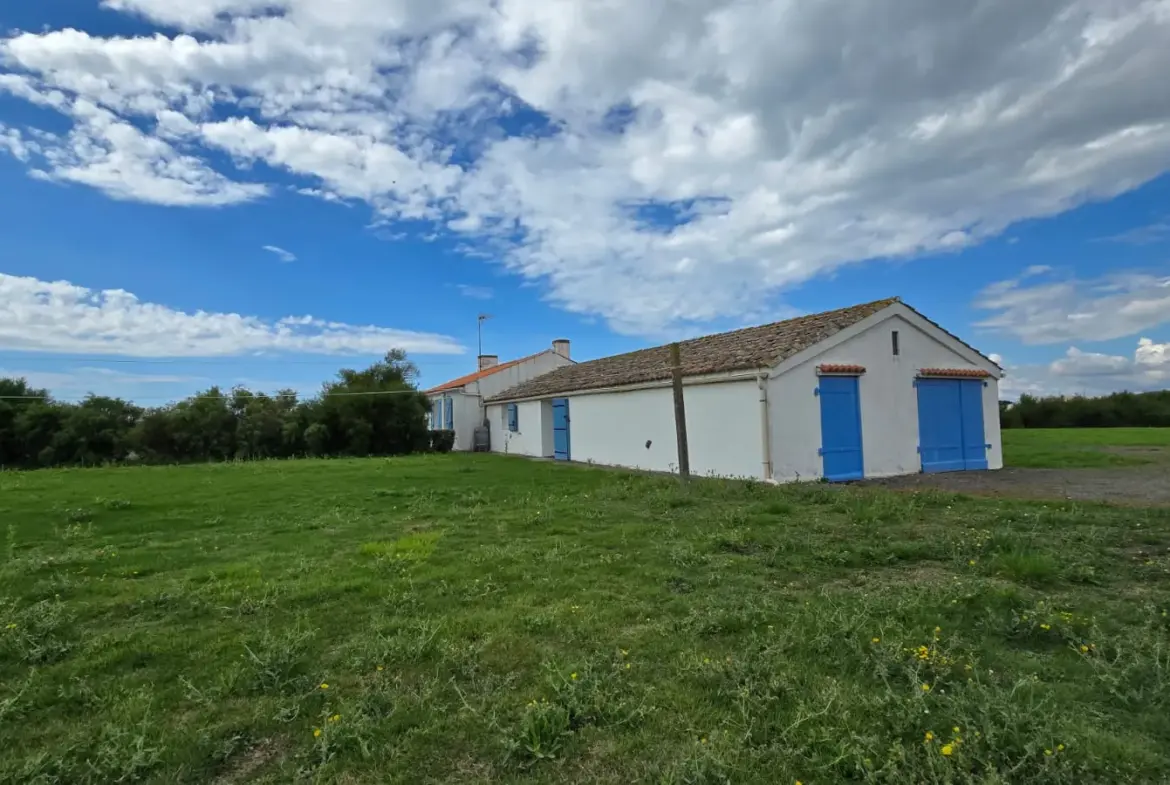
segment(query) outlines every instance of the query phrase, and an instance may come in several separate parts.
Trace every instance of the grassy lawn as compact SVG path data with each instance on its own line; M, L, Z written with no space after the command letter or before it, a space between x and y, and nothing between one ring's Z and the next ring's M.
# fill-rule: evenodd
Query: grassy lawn
M1101 783L1170 779L1170 511L965 499L940 493L898 494L877 489L697 482L688 492L666 478L485 456L0 473L0 783L214 782L783 783L887 782Z
M1006 466L1054 468L1129 466L1157 463L1170 463L1170 428L1072 428L1068 429L1005 429L1002 433Z

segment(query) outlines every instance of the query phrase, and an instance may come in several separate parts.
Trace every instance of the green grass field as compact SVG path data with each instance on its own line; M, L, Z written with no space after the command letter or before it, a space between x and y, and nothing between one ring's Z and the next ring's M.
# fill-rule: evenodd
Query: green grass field
M210 782L789 783L881 782L1108 783L1170 779L1170 511L984 500L821 485L786 487L703 481L683 490L673 479L491 456L450 455L392 459L0 473L0 783Z
M1067 429L1007 429L1002 432L1005 465L1014 467L1057 468L1131 466L1158 463L1170 463L1170 428L1071 428Z

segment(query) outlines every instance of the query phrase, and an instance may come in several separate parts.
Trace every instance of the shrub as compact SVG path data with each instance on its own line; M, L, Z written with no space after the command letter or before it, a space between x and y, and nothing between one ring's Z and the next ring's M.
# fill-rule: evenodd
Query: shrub
M435 430L431 432L430 446L432 451L436 452L445 453L449 452L453 449L455 440L455 432L452 430Z

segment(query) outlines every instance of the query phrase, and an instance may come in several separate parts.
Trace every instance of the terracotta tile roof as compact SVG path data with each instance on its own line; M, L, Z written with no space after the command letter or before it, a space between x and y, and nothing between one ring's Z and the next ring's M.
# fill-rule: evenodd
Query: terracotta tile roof
M855 375L864 374L866 370L865 366L857 365L835 364L823 364L817 366L817 371L822 374Z
M919 376L928 377L971 378L989 378L993 374L981 369L960 368L956 369L938 368L925 368L919 370Z
M683 376L690 376L769 367L898 302L898 298L889 298L842 309L805 316L761 326L742 329L679 342ZM544 397L562 393L664 380L670 377L668 344L563 367L491 397L488 401Z
M425 391L425 395L451 390L481 379L534 358L546 352L538 353L503 363L457 378Z

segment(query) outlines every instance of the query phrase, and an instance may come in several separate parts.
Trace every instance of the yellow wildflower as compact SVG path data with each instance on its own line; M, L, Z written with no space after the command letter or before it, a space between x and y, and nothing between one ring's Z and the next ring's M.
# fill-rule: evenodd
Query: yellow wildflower
M703 658L703 662L704 664L708 664L710 663L710 659L706 657Z
M1056 751L1062 751L1065 749L1065 745L1061 744L1058 744L1056 749L1058 750Z
M384 666L380 665L379 665L377 666L376 667L376 671L380 672L384 670Z
M936 626L933 631L935 638L939 637L941 633L941 627L937 626Z
M316 738L320 737L322 731L318 728L315 728L313 732L314 737Z
M1050 625L1045 623L1040 625L1041 629L1047 631L1051 629Z
M700 739L700 743L702 744L706 744L707 742L707 738L705 737L701 737Z
M335 714L329 717L329 722L338 722L341 718L339 714Z
M976 560L972 559L973 560L969 560L968 565L971 566L975 566L976 564Z
M630 663L626 663L625 666L626 669L630 669L631 668L631 664Z
M921 685L921 688L923 692L929 692L931 688L932 687L928 684L925 683Z
M876 644L880 643L880 638L876 637L871 638L871 643Z
M1054 752L1050 749L1045 749L1043 753L1047 756L1051 756Z
M325 690L329 688L329 685L326 683L322 683L319 685L321 690Z
M17 625L16 623L10 623L7 625L7 629L14 629L18 626Z
M572 672L570 678L573 680L577 680L578 676L577 672Z
M947 756L951 756L953 752L953 744L946 744L941 747L940 751L942 755Z
M1081 644L1080 649L1081 653L1087 653L1089 649L1087 645L1086 645Z
M933 740L934 739L934 735L931 731L927 731L925 734L925 741L929 742Z
M621 656L625 657L628 656L628 650L622 649L620 650Z
M952 728L952 731L957 734L958 733L960 732L960 728L957 726L956 726Z

